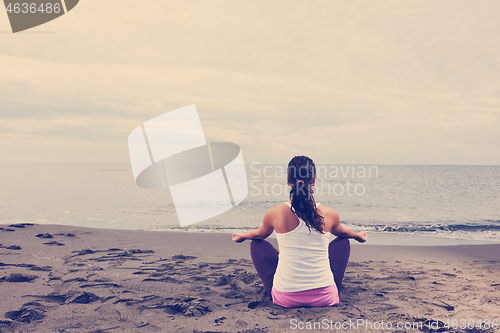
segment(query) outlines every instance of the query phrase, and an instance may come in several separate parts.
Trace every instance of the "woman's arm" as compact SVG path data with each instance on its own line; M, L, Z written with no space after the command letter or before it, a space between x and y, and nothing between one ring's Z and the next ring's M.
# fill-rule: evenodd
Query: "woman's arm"
M331 214L333 219L333 224L330 232L335 235L340 237L351 238L352 238L361 243L363 243L367 241L367 234L366 232L362 232L356 233L352 231L348 228L340 224L340 219L338 214L333 208L332 211L328 213Z
M238 243L242 242L246 239L264 239L271 235L274 230L273 224L272 223L276 214L275 207L273 207L267 211L265 215L263 220L263 224L257 229L245 234L239 233L234 233L232 237L233 241Z

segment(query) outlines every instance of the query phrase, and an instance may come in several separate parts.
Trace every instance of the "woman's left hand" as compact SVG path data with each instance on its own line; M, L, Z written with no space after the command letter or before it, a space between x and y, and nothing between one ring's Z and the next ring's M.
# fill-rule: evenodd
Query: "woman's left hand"
M357 237L355 237L355 238L358 242L363 243L367 241L367 237L368 237L366 232L359 232L358 234L357 232Z
M244 241L246 239L242 236L244 235L240 233L234 233L232 236L232 240L238 243L240 243Z

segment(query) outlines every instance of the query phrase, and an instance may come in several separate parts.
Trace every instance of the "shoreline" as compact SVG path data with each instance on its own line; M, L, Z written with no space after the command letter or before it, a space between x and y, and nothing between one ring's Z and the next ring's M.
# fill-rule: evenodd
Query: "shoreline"
M42 224L20 223L34 229L55 234L63 232L86 235L93 235L93 241L89 244L95 247L97 243L106 243L111 247L120 247L129 248L144 246L144 239L147 239L147 245L152 249L158 252L177 252L189 255L195 255L201 260L215 259L224 260L235 258L243 258L251 261L249 245L251 241L247 240L239 244L232 241L230 233L195 232L131 230L78 227L53 224ZM400 260L407 258L420 258L424 260L438 257L442 260L495 260L500 257L500 243L486 244L445 244L435 245L425 241L425 245L411 245L415 238L421 238L420 236L408 235L410 237L402 237L406 245L402 245L398 243L387 245L371 244L370 240L362 244L350 239L352 251L350 261L381 260L385 259ZM0 224L0 233L5 229L24 229L8 227L10 224ZM73 240L72 247L79 246L84 247L86 243ZM265 239L278 248L276 238L270 237ZM209 247L209 251L204 251L200 246L202 241ZM400 238L401 235L388 235L390 239ZM374 237L373 233L368 236ZM437 239L438 243L442 239Z
M388 232L368 231L369 239L367 245L390 246L414 246L418 247L437 246L474 245L493 245L500 244L500 239L496 240L485 240L441 237L432 233L412 232ZM234 232L240 232L247 233L255 228L226 228L218 226L213 227L203 226L199 228L181 227L162 228L152 229L128 229L112 228L112 224L107 223L105 227L86 226L63 224L47 223L25 222L15 223L19 224L47 226L57 226L65 228L80 228L92 230L102 230L127 231L132 232L136 231L141 232L191 234L213 234L230 235ZM13 223L0 223L0 227L6 228ZM276 239L274 231L267 239ZM352 230L364 230L361 226ZM352 245L358 245L354 241Z
M369 244L372 245L391 246L395 245L406 246L443 246L466 245L489 245L500 244L500 241L493 241L469 239L449 238L436 236L432 234L416 233L395 233L381 232L367 231L369 238ZM241 232L246 233L254 229L246 228L241 230L237 229L219 230L206 229L202 228L198 229L185 229L178 227L180 228L143 230L141 231L164 232L193 233L208 234L232 234L232 232ZM268 237L271 239L275 239L276 237L274 232Z
M214 233L137 231L88 228L57 225L21 225L16 226L0 225L0 294L3 300L0 304L0 331L5 332L99 332L243 332L248 333L293 332L290 322L305 322L326 319L342 322L361 318L372 321L438 321L442 323L454 319L497 319L500 302L500 244L480 245L414 246L356 244L352 241L351 256L340 295L341 304L337 307L285 309L272 304L264 295L262 285L251 261L248 241L238 244L231 240L230 234ZM270 243L277 247L276 240L271 238ZM418 332L423 329L408 330Z

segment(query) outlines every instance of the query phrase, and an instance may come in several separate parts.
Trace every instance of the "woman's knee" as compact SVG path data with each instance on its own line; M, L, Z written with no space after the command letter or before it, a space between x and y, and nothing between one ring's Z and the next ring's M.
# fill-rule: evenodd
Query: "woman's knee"
M273 260L271 261L277 260L278 252L271 243L265 240L252 240L250 247L251 256L253 261L258 260L258 261L267 260Z
M336 238L330 242L329 246L336 246L350 248L350 242L349 238L342 237L338 237Z
M256 247L261 246L263 242L263 240L259 239L253 239L251 242L250 246L251 248L252 249Z
M270 243L265 240L257 239L255 239L251 241L250 247L251 253L263 252L264 253L270 251L270 250L272 246Z

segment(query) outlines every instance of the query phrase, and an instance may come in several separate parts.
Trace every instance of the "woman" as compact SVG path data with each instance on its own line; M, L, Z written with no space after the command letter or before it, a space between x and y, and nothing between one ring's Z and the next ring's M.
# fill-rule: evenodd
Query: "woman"
M341 287L350 252L350 244L348 238L353 238L361 243L367 240L366 232L355 233L340 224L338 213L332 208L315 203L313 195L313 186L315 185L316 171L314 163L310 158L303 156L296 156L289 162L287 170L287 183L291 188L289 202L270 208L266 213L261 227L246 234L236 233L231 238L236 242L242 242L246 239L252 239L251 254L254 265L263 283L267 294L272 296L273 303L285 307L318 306L330 306L339 304L338 292ZM265 240L275 230L280 252ZM339 237L329 243L330 233Z

